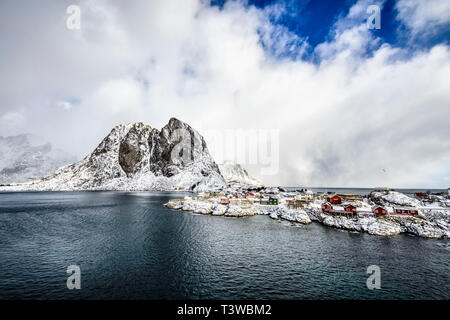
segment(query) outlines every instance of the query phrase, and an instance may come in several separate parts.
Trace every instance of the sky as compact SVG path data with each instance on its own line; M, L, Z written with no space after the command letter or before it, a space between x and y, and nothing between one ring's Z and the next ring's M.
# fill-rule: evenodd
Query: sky
M174 116L192 126L205 136L215 161L238 160L223 146L233 139L242 141L249 132L258 132L257 147L267 144L263 134L273 134L269 140L271 160L243 161L250 173L269 185L298 186L440 188L450 188L450 2L446 0L355 0L329 1L319 0L233 1L179 0L149 1L90 0L50 1L1 0L0 8L0 135L5 136L27 133L38 135L80 158L91 152L116 124L140 121L160 129ZM381 29L368 29L369 5L377 5L381 11ZM69 29L67 7L76 5L81 9L80 29ZM271 161L276 170L260 170ZM227 133L236 136L227 140Z

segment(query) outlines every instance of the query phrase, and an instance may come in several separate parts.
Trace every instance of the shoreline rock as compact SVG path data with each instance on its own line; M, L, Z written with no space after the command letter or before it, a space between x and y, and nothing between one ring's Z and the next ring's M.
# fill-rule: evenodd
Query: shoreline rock
M268 215L271 219L279 221L283 220L296 224L309 225L314 221L326 226L353 232L365 232L371 235L386 236L393 236L403 233L412 234L424 238L440 239L445 238L450 238L450 214L443 210L435 210L419 209L419 216L376 216L372 214L360 213L352 217L341 215L334 215L322 212L321 207L323 201L315 200L311 202L303 208L291 208L284 204L276 205L265 205L245 201L228 204L221 204L219 198L186 197L182 199L173 199L163 205L170 209L180 210L203 214L208 214L216 216L237 217L260 215ZM401 199L402 203L412 204L413 201L395 194L391 198L396 200ZM371 208L370 204L361 202L355 204L362 209Z

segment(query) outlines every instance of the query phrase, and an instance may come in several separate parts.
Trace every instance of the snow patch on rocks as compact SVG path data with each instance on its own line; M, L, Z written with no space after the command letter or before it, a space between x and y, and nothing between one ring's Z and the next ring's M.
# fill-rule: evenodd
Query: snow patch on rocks
M399 192L393 191L381 192L375 191L370 193L370 199L376 203L383 204L404 206L417 207L422 205L421 201L411 197Z
M262 183L258 180L254 178L249 176L248 172L239 164L227 161L221 164L219 164L219 168L222 175L228 184L234 186L262 186Z

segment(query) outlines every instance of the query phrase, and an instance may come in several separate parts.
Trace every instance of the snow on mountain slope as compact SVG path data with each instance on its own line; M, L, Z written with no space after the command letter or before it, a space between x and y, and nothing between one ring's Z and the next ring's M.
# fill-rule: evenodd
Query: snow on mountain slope
M36 136L28 134L16 135L18 136L0 137L0 184L19 183L37 179L47 175L54 171L58 168L71 162L75 161L75 157L61 150L53 148L51 144Z
M222 175L225 179L228 184L233 186L234 185L262 186L262 183L256 179L249 176L247 172L240 164L236 164L231 162L224 162L223 164L219 164L219 168Z
M160 131L142 123L134 123L116 126L93 152L77 163L60 168L54 173L37 181L10 187L13 190L169 190L178 189L199 191L224 188L226 184L216 164L210 155L203 137L188 125L173 117L166 126Z
M378 191L372 191L369 196L371 200L378 204L394 205L405 206L417 207L422 206L422 203L418 200L408 196L399 192L394 191L389 191L382 192Z

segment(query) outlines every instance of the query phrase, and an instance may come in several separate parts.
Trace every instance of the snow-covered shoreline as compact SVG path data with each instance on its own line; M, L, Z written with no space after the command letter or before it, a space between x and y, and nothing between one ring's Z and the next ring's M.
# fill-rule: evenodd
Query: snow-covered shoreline
M202 194L198 196L173 199L163 205L168 208L201 214L230 217L236 217L260 215L266 215L275 220L283 220L306 225L316 222L330 227L357 232L365 232L372 235L385 236L391 236L403 233L411 234L425 238L450 238L450 210L443 207L439 209L435 208L426 209L422 202L397 192L389 192L385 194L373 193L370 198L352 203L358 207L358 213L352 216L331 214L324 212L321 207L325 200L311 200L301 208L294 208L281 200L278 205L265 205L251 199L232 199L227 204L223 194ZM400 204L419 207L419 216L406 216L394 215L378 216L370 212L372 207L375 203L373 200L387 204Z

